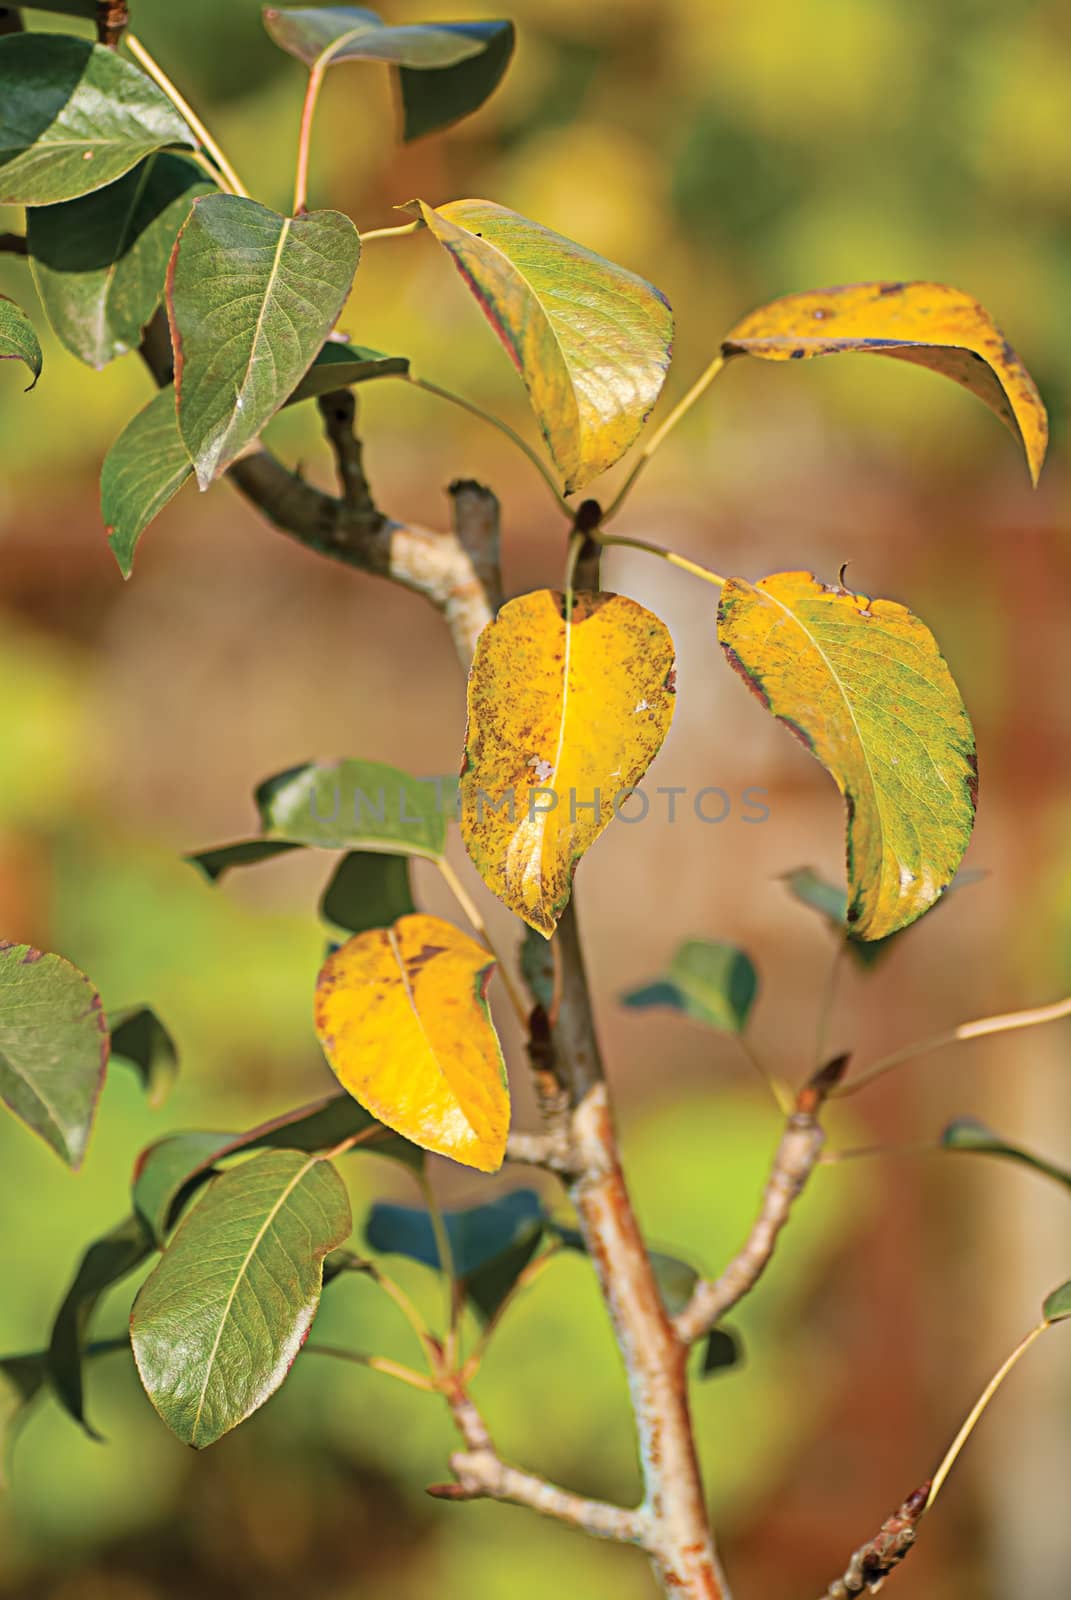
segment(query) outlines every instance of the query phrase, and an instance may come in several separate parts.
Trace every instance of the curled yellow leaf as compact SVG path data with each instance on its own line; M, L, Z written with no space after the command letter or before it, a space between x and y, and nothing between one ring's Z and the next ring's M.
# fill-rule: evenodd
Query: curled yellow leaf
M770 711L795 733L832 775L847 803L848 925L853 937L873 941L898 931L931 907L950 884L970 840L975 810L977 767L972 729L958 689L929 629L901 604L852 593L839 585L824 585L808 572L789 572L751 583L731 578L723 590L718 615L718 638L729 660Z
M355 935L330 956L319 974L315 1002L315 1028L324 1053L343 1087L381 1122L421 1147L483 1171L496 1171L503 1161L510 1116L509 1090L501 1050L484 995L495 963L487 950L444 920L420 913L400 917L392 926Z
M613 594L577 594L568 622L562 593L541 589L507 603L479 638L469 678L466 752L461 781L461 832L469 854L491 890L531 926L549 938L568 899L577 862L629 798L664 741L672 719L675 695L674 650L666 625L633 600Z
M726 357L744 353L766 360L787 361L838 353L871 353L907 361L947 376L982 400L1023 444L1033 483L1037 483L1047 448L1049 420L1033 379L986 309L959 289L931 282L873 282L828 288L785 296L749 314L726 335L721 346Z

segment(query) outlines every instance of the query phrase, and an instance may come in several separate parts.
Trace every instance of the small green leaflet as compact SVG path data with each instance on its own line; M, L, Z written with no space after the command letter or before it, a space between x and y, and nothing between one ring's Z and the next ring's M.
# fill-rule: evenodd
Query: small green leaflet
M145 1089L150 1105L157 1110L167 1098L178 1072L178 1053L174 1040L165 1025L151 1007L139 1006L108 1013L107 1022L111 1037L111 1059L126 1061L137 1073Z
M166 297L174 350L179 430L203 490L251 443L293 392L315 360L345 304L360 257L360 239L350 219L334 211L311 212L296 218L284 217L249 199L212 193L197 201L177 240L168 271Z
M1061 1321L1071 1317L1071 1280L1070 1280L1049 1294L1043 1305L1043 1316L1047 1322L1052 1323Z
M352 1225L346 1188L332 1165L316 1155L282 1149L265 1152L215 1178L183 1222L135 1301L131 1319L132 1344L140 1378L157 1412L182 1441L197 1448L207 1447L259 1408L282 1384L307 1334L319 1304L325 1256L348 1237Z
M34 388L42 370L43 356L37 335L29 319L19 306L5 296L0 296L0 360L16 359L23 362L31 373L32 381L27 387L27 393Z
M412 898L409 860L404 856L365 851L349 852L342 858L321 899L320 912L324 920L352 935L392 924L400 917L413 913L416 908Z
M316 847L373 850L439 859L445 850L446 818L439 780L420 780L382 763L346 759L333 763L307 763L274 776L257 787L255 798L265 834Z
M953 1151L984 1154L1002 1158L1024 1165L1071 1190L1071 1172L1005 1139L981 1122L971 1118L961 1118L951 1123L943 1132L940 1139L941 1148Z
M630 991L622 997L625 1005L635 1008L666 1006L679 1010L696 1020L725 1031L737 1033L744 1031L757 992L758 980L754 966L745 952L730 944L720 941L696 939L685 942L678 950L665 978Z
M196 145L194 134L163 93L136 67L108 48L66 35L32 32L0 37L0 204L40 206L71 200L114 183L147 156L166 146Z

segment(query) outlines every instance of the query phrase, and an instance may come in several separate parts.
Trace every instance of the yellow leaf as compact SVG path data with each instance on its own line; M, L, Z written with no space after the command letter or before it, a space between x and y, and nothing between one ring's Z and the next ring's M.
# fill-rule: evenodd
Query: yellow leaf
M872 353L911 362L946 376L966 388L995 412L1024 447L1032 480L1036 485L1048 446L1048 418L1038 390L1018 355L981 305L961 290L930 282L876 282L835 287L789 295L751 313L725 336L721 346L726 356L745 353L767 360L783 361L839 353Z
M632 600L613 594L577 594L568 624L562 594L542 589L509 602L480 636L469 678L466 753L461 782L461 830L468 852L490 889L534 928L549 938L569 898L575 866L640 780L663 743L672 719L675 695L673 643L662 621Z
M950 884L969 842L974 820L977 772L973 732L958 690L930 631L902 605L819 583L809 572L788 572L752 583L731 578L723 590L718 615L719 640L730 662L769 709L796 734L833 776L847 804L848 924L853 937L875 941L899 930L931 907Z
M392 926L355 935L330 956L320 973L315 999L315 1027L324 1053L343 1087L384 1124L421 1147L483 1171L496 1171L502 1163L510 1119L508 1085L502 1055L484 995L495 962L488 951L444 920L420 913L400 917Z
M492 202L472 199L453 202L436 209L416 201L426 225L449 253L520 373L567 493L580 488L615 464L633 443L659 395L669 367L674 321L666 298L644 279L526 218Z

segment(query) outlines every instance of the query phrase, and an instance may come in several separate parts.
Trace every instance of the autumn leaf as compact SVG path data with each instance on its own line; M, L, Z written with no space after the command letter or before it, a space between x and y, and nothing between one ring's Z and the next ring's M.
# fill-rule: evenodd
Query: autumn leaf
M401 917L391 926L355 935L329 957L319 976L315 1004L315 1029L330 1065L344 1088L381 1122L423 1148L484 1171L496 1171L502 1162L509 1125L509 1092L502 1055L484 995L495 963L487 950L444 920L419 913Z
M932 282L874 282L834 287L785 296L751 313L726 334L721 347L727 358L741 353L779 362L840 353L870 353L896 358L947 376L982 400L1023 444L1033 483L1037 483L1048 445L1047 415L1034 381L1005 336L978 302L960 290Z
M950 884L969 842L974 820L977 772L973 733L958 690L930 631L902 605L822 584L808 572L776 574L755 584L732 578L723 591L718 616L719 641L731 663L777 719L787 724L833 776L847 803L848 924L855 939L879 939L909 924L934 904Z
M669 365L673 333L673 316L665 297L644 279L519 214L485 200L468 199L433 209L420 200L412 205L451 257L522 377L551 454L563 478L566 494L580 488L615 464L634 442L660 393Z
M568 622L562 594L542 589L507 603L479 638L469 679L466 749L461 785L461 832L470 855L490 889L532 927L549 938L568 900L577 862L627 800L660 749L672 720L675 692L673 643L663 622L633 600L613 594L577 594Z

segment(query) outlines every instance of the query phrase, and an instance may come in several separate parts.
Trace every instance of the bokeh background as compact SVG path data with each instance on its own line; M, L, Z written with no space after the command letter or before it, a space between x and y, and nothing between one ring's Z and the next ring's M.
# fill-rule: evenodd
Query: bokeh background
M648 276L672 299L679 325L671 394L681 394L737 317L777 293L864 278L932 278L967 288L992 310L1035 373L1053 415L1053 455L1037 494L1014 442L987 410L955 387L890 361L732 365L651 467L618 527L746 577L798 566L910 604L937 632L973 714L981 752L981 812L969 861L989 874L906 937L872 975L841 970L828 1042L865 1060L961 1020L1062 996L1070 972L1068 420L1071 356L1071 14L1061 0L765 0L512 0L520 45L506 84L480 114L444 138L399 148L386 75L371 65L339 68L328 81L313 157L313 196L376 228L409 198L494 197ZM0 900L4 936L58 950L92 974L109 1006L149 1001L167 1018L183 1052L183 1077L163 1112L149 1111L128 1073L112 1072L85 1171L75 1178L7 1116L0 1123L0 1349L37 1348L83 1245L124 1214L135 1153L164 1130L246 1126L331 1086L312 1035L310 993L324 943L314 906L331 861L287 858L208 889L180 859L182 852L247 834L256 780L300 760L358 754L429 773L456 769L463 731L463 685L440 620L418 599L325 563L264 526L228 488L184 492L146 536L128 585L106 549L96 501L100 457L151 391L135 356L93 375L47 338L45 376L29 396L12 366L0 371ZM722 1544L740 1596L807 1600L935 1464L977 1392L1071 1266L1069 1197L1020 1168L926 1151L948 1119L967 1112L1071 1162L1068 1025L945 1050L914 1064L830 1117L834 1147L887 1142L908 1151L821 1169L767 1278L737 1318L747 1365L696 1390L698 1427ZM265 1411L202 1457L187 1452L158 1423L126 1359L95 1364L90 1401L102 1446L45 1406L19 1439L12 1491L0 1501L0 1596L16 1600L174 1600L188 1596L534 1600L559 1592L637 1600L653 1593L643 1562L504 1507L438 1505L421 1490L442 1477L452 1430L433 1400L361 1370L304 1357ZM746 695L713 646L713 593L641 554L613 552L604 580L660 612L680 649L679 714L650 783L724 787L734 804L723 825L658 820L610 830L579 871L578 892L634 1195L653 1240L716 1270L745 1234L777 1134L777 1117L733 1042L670 1014L626 1012L620 992L659 973L686 935L734 938L762 974L753 1040L778 1073L796 1079L810 1068L835 947L823 923L788 896L781 875L805 863L840 873L843 813L829 779ZM1044 1340L984 1423L896 1586L932 1600L1060 1594L1071 1565L1071 1335ZM622 1373L585 1262L569 1257L547 1273L505 1321L477 1389L506 1454L585 1491L628 1499L637 1482ZM367 461L379 501L394 514L442 526L449 480L476 475L502 496L508 589L558 581L564 537L539 478L496 432L398 383L361 392ZM262 35L256 0L133 0L136 28L206 117L258 198L287 206L303 72ZM428 237L369 246L342 326L533 433L519 382L460 281ZM413 1359L407 1330L356 1281L329 1294L317 1330L335 1341ZM269 430L284 458L329 482L313 408L295 408ZM346 1166L358 1219L374 1196L406 1197L395 1171L370 1157ZM487 1183L439 1163L434 1181L450 1204L487 1197ZM517 1037L503 1016L521 1123L531 1110ZM26 264L3 257L0 289L33 306ZM748 785L768 789L769 821L747 826L739 797ZM121 1330L130 1294L118 1291L100 1308L99 1333ZM396 2L394 20L455 16L448 4ZM399 1267L399 1277L432 1308L429 1275ZM419 879L426 906L448 912L435 883ZM511 919L489 907L493 929L508 946Z

